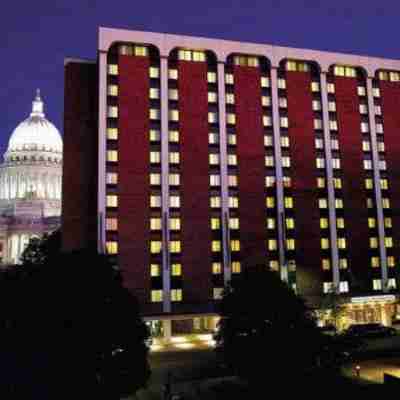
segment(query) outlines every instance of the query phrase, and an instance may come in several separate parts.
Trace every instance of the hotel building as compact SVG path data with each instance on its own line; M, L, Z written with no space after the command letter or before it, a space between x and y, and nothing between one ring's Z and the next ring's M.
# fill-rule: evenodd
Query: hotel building
M65 105L62 225L65 250L93 247L107 254L121 270L124 283L141 301L143 314L155 326L162 325L163 335L212 329L215 322L215 304L227 283L247 267L259 262L275 272L318 310L328 293L335 293L346 301L348 323L378 321L389 325L396 312L397 271L400 259L400 187L397 183L400 160L400 61L267 45L155 33L100 28L97 62L69 59L65 62Z

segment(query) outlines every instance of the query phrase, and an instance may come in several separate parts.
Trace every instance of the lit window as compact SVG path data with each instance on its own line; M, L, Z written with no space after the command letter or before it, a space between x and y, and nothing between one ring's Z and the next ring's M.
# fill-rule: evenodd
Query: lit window
M118 253L118 242L114 241L109 241L107 242L106 243L106 249L108 254L112 254L113 255Z
M263 107L270 107L271 105L271 98L268 96L262 96L261 101Z
M158 109L150 109L149 114L150 119L153 120L159 120L160 118L160 110Z
M339 261L339 268L342 269L347 269L348 267L348 263L346 258L340 258Z
M118 152L115 150L108 150L107 153L107 161L110 162L117 162L118 160Z
M336 120L329 120L329 129L332 131L337 131L338 129L338 125Z
M109 207L117 207L118 205L118 197L115 195L107 195L106 200L106 206Z
M365 151L371 151L371 146L370 141L363 140L362 143L362 150Z
M157 230L161 230L161 218L151 218L150 221L150 230L154 231Z
M283 180L283 186L288 188L291 187L291 178L287 176L284 176L282 180Z
M116 85L108 85L108 95L111 96L118 96L118 86Z
M333 179L334 185L334 186L337 190L338 189L342 188L342 182L341 178L335 178Z
M380 262L379 257L374 256L376 257L371 257L371 267L376 268L378 268L380 266Z
M161 185L161 175L157 173L151 173L150 176L150 184L153 185Z
M320 111L321 109L321 102L318 100L313 100L312 105L312 109L315 111Z
M333 101L329 101L328 104L328 111L331 112L336 112L336 103Z
M263 115L262 119L263 123L264 128L265 127L269 127L272 126L272 120L271 116L267 115Z
M241 272L241 263L237 261L233 261L232 264L232 273L236 273L236 274Z
M169 185L174 186L176 186L180 184L180 175L176 173L172 173L174 174L169 174Z
M314 92L318 92L320 91L320 87L319 82L313 81L311 83L311 91Z
M384 219L384 224L385 228L392 228L392 219L388 217L387 217L385 218Z
M274 187L275 185L275 177L273 176L266 176L265 179L265 186L268 187Z
M270 260L269 265L270 269L273 271L278 271L279 269L279 262L276 260Z
M111 118L117 118L118 116L118 107L114 106L109 106L108 109L108 117Z
M168 92L168 96L169 100L176 101L177 101L179 97L178 92L178 90L176 89L169 89Z
M229 208L238 208L239 206L239 201L238 197L229 196Z
M231 145L236 145L236 135L234 134L228 134L228 144Z
M118 129L116 128L107 128L107 139L110 140L117 140L118 138Z
M163 291L161 290L152 290L151 293L151 302L162 302L163 298Z
M394 278L389 278L388 281L388 288L391 289L396 289L396 279Z
M384 130L383 129L383 124L379 123L377 123L376 126L376 133L381 134L383 134Z
M214 230L219 230L220 228L220 218L216 218L215 217L211 218L211 229Z
M208 72L207 75L207 79L209 83L216 83L217 81L217 74L214 72Z
M339 148L339 143L337 139L332 139L331 142L331 148L334 150L338 150Z
M361 122L361 132L364 133L368 133L369 131L369 124L366 122Z
M267 228L270 229L275 229L276 225L276 222L274 218L267 218Z
M233 93L226 93L226 104L234 104L235 102L235 98Z
M316 167L320 169L326 168L325 167L325 159L323 158L317 158L316 161Z
M170 196L170 207L175 208L179 208L180 206L180 197L175 195L176 196Z
M335 201L335 208L339 209L343 208L343 199L339 198L336 198Z
M315 145L316 149L322 149L324 148L324 144L323 139L318 138L316 139L315 140Z
M169 155L169 163L172 164L179 164L180 160L180 157L178 152L170 152Z
M153 142L159 142L161 138L161 135L159 130L151 129L150 132L150 141Z
M230 243L230 247L232 252L240 251L240 241L238 240L231 240Z
M179 241L170 241L169 245L169 249L171 253L176 254L181 252L181 242Z
M177 110L169 110L169 120L172 121L178 121L179 119L179 111Z
M287 108L287 99L284 97L279 97L279 107L282 108Z
M219 165L219 154L213 153L211 154L209 154L209 164L212 165Z
M211 132L210 134L209 132L209 144L218 144L219 142L219 135L216 133Z
M327 207L327 199L323 198L321 198L318 200L319 208L322 209L328 208Z
M111 75L115 76L118 75L118 65L114 64L109 64L108 67L108 74Z
M174 302L178 302L182 301L182 289L171 289L171 301Z
M286 83L285 79L279 78L278 81L278 89L286 89Z
M206 57L205 53L201 51L189 50L179 50L178 53L178 59L184 61L189 61L202 62L206 61Z
M372 89L373 95L373 96L379 98L380 96L380 89L378 88L374 88Z
M317 179L317 187L320 188L325 188L326 184L325 178L319 177Z
M338 238L337 240L338 248L341 249L346 249L346 239L344 238Z
M323 229L327 229L329 224L328 223L328 219L326 218L320 218L320 228Z
M150 153L150 163L160 163L161 161L161 154L162 153L153 151L151 152Z
M118 219L116 218L106 218L106 230L109 231L117 231L118 229Z
M392 248L393 246L393 238L391 237L385 237L385 247L388 248Z
M235 175L228 175L228 186L232 187L236 187L238 184L238 177Z
M322 120L320 119L314 119L314 129L318 130L321 129L322 129Z
M370 237L369 241L370 245L370 248L374 249L378 247L378 238L376 237Z
M356 69L352 67L342 66L335 66L334 69L334 75L337 76L354 77L352 78L356 77Z
M208 123L211 124L216 124L218 121L218 114L214 112L209 112L208 115Z
M157 254L161 253L162 246L162 242L160 241L151 241L150 244L150 252L153 254Z
M154 208L158 208L161 207L161 196L153 195L151 196L150 197L150 207Z
M181 228L181 222L180 218L174 217L175 218L170 218L169 223L170 221L170 230L173 231L179 231Z
M266 200L266 207L269 208L274 208L275 206L275 198L273 197L267 197Z
M261 86L262 88L266 88L270 86L270 82L268 77L262 76L261 79Z
M321 238L321 248L324 249L328 249L329 247L329 239L327 238Z
M384 160L379 160L379 169L382 170L386 170L386 161Z
M229 218L229 228L233 230L238 230L239 228L239 218Z
M286 246L287 250L294 250L295 248L295 240L291 238L286 240Z
M236 65L252 67L257 67L259 66L259 62L257 57L243 56L235 56L234 59L234 64Z
M149 95L150 99L159 99L160 95L160 92L158 88L150 88Z
M369 170L372 169L372 161L370 160L363 160L364 168L365 170Z
M331 94L335 93L335 87L333 83L327 83L327 92Z
M173 80L177 80L178 78L178 71L175 69L169 69L168 73L169 77L169 79Z
M228 154L228 165L233 166L237 165L237 156L234 154Z
M272 251L277 250L277 240L273 239L269 239L271 240L268 240L268 250Z
M360 114L367 114L368 112L368 108L367 104L360 104L359 106L359 110Z
M161 266L158 264L151 264L150 267L150 273L152 277L159 277L161 274Z
M225 82L226 84L230 84L233 85L234 83L234 78L233 74L226 74L225 77Z
M374 107L374 111L375 115L382 115L382 110L380 105L375 105Z
M272 156L265 156L265 166L268 167L273 167L274 165L274 157Z
M339 286L339 292L341 293L345 293L349 292L349 286L348 281L340 281Z
M170 132L169 130L169 141L173 143L178 143L179 141L179 132L175 130L171 130Z
M210 178L210 186L220 186L220 175L211 174L209 180Z
M220 196L214 196L210 197L210 207L213 208L220 208L221 206L221 200Z
M382 283L381 279L373 279L373 290L381 290L382 288Z
M366 88L363 86L358 86L357 89L358 96L366 96Z
M332 293L333 289L334 289L333 282L323 282L323 291L325 294L328 293Z
M293 198L291 197L286 197L285 196L284 201L285 208L293 208Z
M213 252L220 252L221 250L221 241L217 240L213 240L211 244L212 253Z
M367 198L367 208L374 208L374 202L372 198Z
M118 174L115 172L107 172L107 185L116 185L118 182Z
M159 78L159 68L155 67L150 67L149 70L149 74L150 78L156 79Z
M134 52L135 56L148 56L148 48L144 46L135 46L134 48Z
M222 268L221 263L217 262L213 262L212 265L212 270L213 274L221 274L222 272Z
M285 156L283 157L282 158L282 166L287 168L290 167L290 157Z
M333 158L332 161L332 168L335 169L340 169L340 159L336 158Z
M231 113L227 113L226 116L226 120L228 124L234 125L236 122L236 118L235 114Z
M373 189L373 180L371 178L367 178L366 180L365 178L365 188L368 189Z
M281 146L285 148L289 147L289 137L287 136L281 136ZM265 141L265 137L264 135L264 139Z
M280 120L280 126L286 128L288 128L289 122L288 123L288 118L286 117L281 117Z
M292 218L286 218L286 228L289 230L294 229L295 225L294 219Z
M213 288L213 296L214 300L218 300L222 299L223 295L223 290L225 289L221 288Z
M337 228L340 229L344 229L345 225L344 220L344 218L340 218L342 217L338 218L337 218L336 222L337 224Z
M330 261L329 259L322 259L322 269L325 270L330 270L331 266Z
M217 93L215 92L208 92L208 102L211 103L217 103Z
M390 208L390 200L387 198L382 198L382 206L385 210L386 209Z
M394 267L395 265L395 260L394 256L388 256L387 259L387 265L390 267Z
M400 76L399 72L391 72L389 73L390 81L394 82L398 82L400 80Z

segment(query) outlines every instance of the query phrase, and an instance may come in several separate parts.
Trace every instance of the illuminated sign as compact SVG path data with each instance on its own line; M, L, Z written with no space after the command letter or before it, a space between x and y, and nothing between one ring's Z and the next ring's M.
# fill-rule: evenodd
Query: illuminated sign
M394 301L396 300L396 296L392 295L378 295L376 296L356 297L352 297L351 299L351 303L356 304L366 303L371 302L383 302Z

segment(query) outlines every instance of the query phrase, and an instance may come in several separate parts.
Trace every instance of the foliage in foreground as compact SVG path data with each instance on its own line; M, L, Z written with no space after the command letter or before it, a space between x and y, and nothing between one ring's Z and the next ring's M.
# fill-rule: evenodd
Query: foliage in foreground
M139 314L138 301L122 286L119 273L112 268L105 257L85 251L67 254L46 253L47 261L19 266L4 272L0 277L0 299L2 306L0 325L2 340L0 346L0 392L1 398L39 398L43 399L66 398L90 398L118 399L132 393L145 386L150 374L147 358L148 350L146 343L148 331Z
M311 370L321 363L321 359L325 351L328 339L320 333L312 316L302 299L293 292L279 277L276 273L268 271L263 267L251 267L246 269L232 281L231 285L224 293L220 306L220 313L221 317L219 330L216 336L217 344L217 350L226 364L232 368L234 373L247 380L261 382L276 383L282 380L287 381Z

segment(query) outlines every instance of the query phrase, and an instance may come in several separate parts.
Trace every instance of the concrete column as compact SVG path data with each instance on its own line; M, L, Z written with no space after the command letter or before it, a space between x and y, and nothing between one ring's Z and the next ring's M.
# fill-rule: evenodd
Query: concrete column
M272 108L273 126L274 146L275 166L276 188L276 199L278 236L279 248L280 277L283 281L288 282L288 268L285 251L286 244L284 236L285 228L284 200L283 179L282 159L281 150L280 127L279 102L278 99L278 67L271 67L271 92Z
M105 222L106 200L106 140L107 118L107 53L101 50L99 54L99 119L98 124L99 128L98 147L98 222L98 253L105 253Z
M323 121L324 139L325 163L326 181L328 196L329 227L330 237L330 243L332 266L331 264L332 272L332 279L335 292L339 293L340 276L339 265L339 256L337 244L337 229L336 218L335 195L333 179L332 153L329 123L328 93L327 92L327 81L326 72L321 72L320 77L320 86L322 106Z
M382 204L382 197L380 180L379 157L377 143L377 139L375 117L375 110L373 98L372 78L369 76L366 80L367 86L368 109L372 155L374 187L376 204L379 243L379 249L381 270L382 288L383 292L388 292L388 281L387 258L385 243L385 239L384 216ZM392 184L399 184L396 182L392 182Z
M223 243L223 260L224 284L226 287L231 279L231 261L229 231L229 202L228 179L227 154L227 132L226 125L225 82L225 66L223 62L218 62L217 78L218 84L219 131L220 161L221 193L221 220Z
M168 109L169 96L168 95L168 57L162 56L160 62L160 75L161 97L161 158L162 160L161 165L162 185L161 189L162 193L162 230L163 234L162 238L163 258L162 272L163 280L163 309L164 313L171 313L171 299L170 295L171 281L170 255L169 248L170 229L169 196L169 132Z
M170 340L172 336L172 321L170 320L162 320L163 332L163 337L165 341L170 341Z

